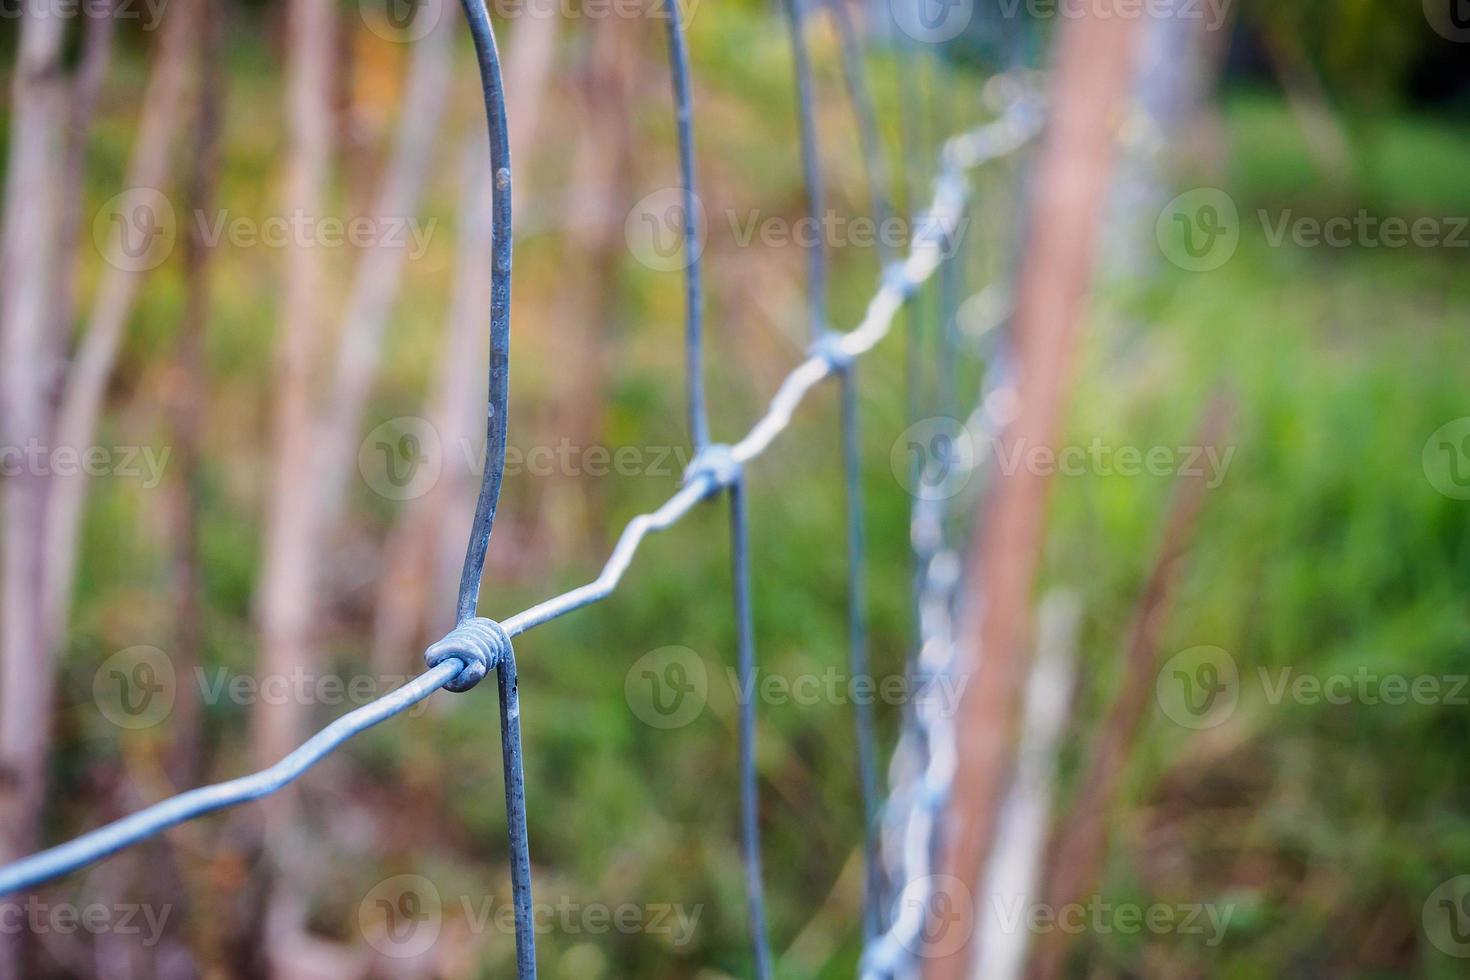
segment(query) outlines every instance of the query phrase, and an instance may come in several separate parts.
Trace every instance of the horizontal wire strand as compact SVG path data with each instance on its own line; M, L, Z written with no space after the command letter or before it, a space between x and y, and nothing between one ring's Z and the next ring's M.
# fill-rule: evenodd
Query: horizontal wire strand
M350 738L409 708L453 680L466 664L451 657L391 693L337 719L271 767L248 775L188 791L0 869L0 897L66 874L186 820L277 792ZM945 234L955 225L969 190L959 172L1019 150L1040 130L1040 117L1034 106L1022 100L1011 107L1002 117L947 142L943 156L944 172L937 181L932 205L906 259L893 275L886 276L858 327L840 336L837 349L854 359L871 350L885 337L905 296L932 275L940 259ZM644 537L672 526L721 485L713 474L702 472L695 475L660 508L630 520L600 575L592 582L545 601L500 622L512 637L607 597L623 577ZM741 464L760 456L790 424L797 406L811 389L833 372L829 360L814 355L797 366L780 386L766 413L730 453Z

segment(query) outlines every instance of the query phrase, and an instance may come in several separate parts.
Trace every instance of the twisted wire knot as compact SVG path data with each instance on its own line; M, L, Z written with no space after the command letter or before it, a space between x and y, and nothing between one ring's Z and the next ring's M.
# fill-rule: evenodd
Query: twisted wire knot
M833 372L840 373L846 370L854 361L854 356L843 348L842 343L845 336L842 332L828 330L824 332L818 340L812 344L808 351L809 355L824 361Z
M707 475L711 481L711 491L733 485L740 478L742 471L742 464L734 457L731 446L723 444L711 444L702 449L689 464L684 475L686 485L702 476Z
M511 654L512 648L510 636L501 624L491 619L479 617L464 621L445 636L428 647L424 655L426 665L431 669L448 659L458 659L465 665L458 675L445 684L445 689L457 693L466 691L472 688Z

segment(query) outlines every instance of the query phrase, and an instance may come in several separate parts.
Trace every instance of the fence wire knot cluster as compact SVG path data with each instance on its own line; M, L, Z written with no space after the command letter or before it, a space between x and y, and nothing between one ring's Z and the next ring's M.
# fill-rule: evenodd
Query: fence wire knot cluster
M500 621L477 616L480 586L505 468L509 371L511 258L511 170L505 99L494 33L483 0L463 0L483 85L494 182L486 468L480 489L459 588L456 627L425 650L426 671L392 693L340 717L272 766L253 774L188 791L0 869L0 896L64 875L189 819L272 794L360 732L401 713L439 689L466 693L494 671L498 684L518 978L536 977L535 944L514 637L611 595L647 535L669 528L708 498L729 495L737 666L742 687L752 682L755 669L744 464L763 454L789 425L806 395L829 376L839 379L848 540L850 665L855 677L868 674L855 362L884 339L904 304L939 270L949 265L970 194L968 171L1021 149L1040 130L1041 114L1033 86L1013 86L998 117L944 142L927 209L916 213L906 255L879 244L882 273L861 321L846 333L828 328L826 259L820 243L808 249L808 296L811 343L806 356L781 382L764 415L736 443L712 443L703 383L703 296L696 223L693 116L688 55L678 0L665 0L684 210L687 412L694 457L679 488L662 506L629 521L596 579ZM952 724L938 709L917 707L905 727L892 770L893 792L880 817L871 707L858 705L855 720L865 834L864 977L899 976L922 930L925 894L915 903L911 887L929 876L938 818L954 765ZM938 676L952 665L951 617L958 567L944 543L945 504L919 497L913 512L919 645L915 678ZM741 829L754 974L763 980L773 974L765 920L755 757L755 699L742 699L739 722ZM873 212L880 222L892 214L876 118L853 25L843 2L829 0L867 170ZM807 206L819 218L824 206L811 65L798 0L784 0L792 46ZM990 358L986 391L1008 384L1004 357ZM984 400L971 421L977 432L996 426ZM900 895L885 909L883 877ZM953 296L941 316L954 320ZM880 824L888 862L880 858Z

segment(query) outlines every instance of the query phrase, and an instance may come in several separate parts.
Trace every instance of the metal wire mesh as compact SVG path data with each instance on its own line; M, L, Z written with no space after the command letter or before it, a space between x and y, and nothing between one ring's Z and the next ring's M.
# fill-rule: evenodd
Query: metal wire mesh
M941 269L941 363L953 363L957 340L953 323L959 271L950 255L970 192L967 171L1018 150L1039 130L1041 116L1029 91L1016 91L999 118L944 143L927 207L911 215L914 230L903 256L878 241L883 274L860 322L847 333L828 328L826 258L820 241L809 250L809 317L813 347L778 387L765 413L734 445L711 444L703 374L703 296L696 233L694 121L689 59L677 0L665 1L684 216L688 427L695 455L682 486L659 508L629 521L597 578L500 621L476 618L481 580L505 469L510 344L511 170L504 95L494 34L483 0L463 0L481 76L491 149L493 238L486 465L459 587L456 630L429 649L431 668L394 692L339 718L278 762L256 773L186 792L0 869L0 896L67 874L186 820L275 793L355 735L404 711L440 689L467 690L492 668L497 676L519 978L537 975L514 637L612 595L647 535L670 528L704 500L728 494L738 669L743 689L752 682L756 659L744 464L763 454L790 424L804 397L829 376L838 378L848 560L849 664L855 678L869 675L856 360L882 342L907 300ZM871 706L858 705L854 717L866 863L863 974L894 976L914 949L924 906L909 893L928 873L938 815L953 767L951 722L920 707L912 713L893 766L894 791L881 818L889 836L901 841L885 868L880 859L877 763ZM943 546L944 505L920 499L913 513L921 645L917 670L933 677L950 667L949 619L954 599L954 556ZM773 968L765 918L755 755L755 699L741 702L739 728L742 845L755 976L767 979ZM841 0L830 0L875 216L882 223L892 211L887 195L888 172L857 35ZM815 119L812 69L800 0L784 0L792 44L804 179L810 215L820 223L825 204ZM986 398L972 420L980 431L994 423ZM882 893L884 876L903 892L889 908ZM1006 383L995 359L987 385L992 393ZM942 396L948 405L955 391L947 381Z

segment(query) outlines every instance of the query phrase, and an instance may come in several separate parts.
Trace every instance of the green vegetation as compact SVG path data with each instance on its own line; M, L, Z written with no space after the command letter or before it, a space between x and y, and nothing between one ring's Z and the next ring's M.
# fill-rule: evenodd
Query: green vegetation
M1470 676L1470 503L1436 492L1420 460L1430 433L1465 414L1470 288L1464 248L1272 247L1255 215L1470 215L1470 135L1447 121L1406 116L1376 123L1352 191L1322 183L1285 107L1253 93L1226 101L1229 171L1222 183L1243 217L1239 252L1215 272L1187 273L1163 262L1146 283L1113 284L1096 312L1067 430L1071 445L1188 446L1210 391L1234 396L1231 467L1209 499L1165 629L1162 656L1203 644L1228 650L1241 676L1239 707L1217 728L1182 730L1151 704L1119 811L1109 817L1108 901L1231 904L1234 918L1217 948L1188 935L1085 935L1073 943L1096 977L1458 976L1463 970L1425 940L1420 908L1439 883L1470 870L1470 792L1463 777L1470 718L1464 704L1273 703L1260 675ZM708 504L683 525L647 543L616 598L519 639L532 852L541 901L700 909L693 938L553 929L539 936L547 978L748 976L749 970L738 846L733 645L723 507ZM514 957L511 934L472 928L463 911L509 902L494 695L484 688L389 723L325 764L299 787L317 882L310 924L324 936L360 947L359 902L381 879L404 872L428 876L445 901L444 943L459 943L458 976L506 976ZM717 437L741 434L804 345L797 249L738 249L721 214L755 207L792 219L802 207L784 40L753 12L709 3L691 23L703 116L698 136L711 223L708 259L711 392ZM127 810L168 793L156 772L170 729L121 733L94 710L92 676L105 655L130 645L172 643L165 501L133 480L94 481L76 606L59 689L63 707L50 838L92 826L115 799ZM555 322L569 234L557 228L523 236L517 266L511 441L516 446L557 445L557 364L586 357L605 365L605 390L573 394L600 402L605 446L681 446L681 280L621 257L596 323ZM859 825L849 704L762 704L759 747L770 920L782 979L851 977L859 951ZM206 669L254 670L252 605L268 476L268 421L279 255L224 246L215 267L201 544L207 593ZM755 602L761 671L788 678L845 669L844 570L834 394L823 390L793 432L751 471ZM1078 591L1085 606L1075 715L1063 760L1062 801L1072 792L1090 734L1115 694L1120 653L1159 539L1174 480L1089 473L1057 479L1044 585ZM624 521L672 492L676 476L521 476L507 481L482 611L498 617L592 577ZM441 346L453 263L458 144L481 121L463 50L450 129L435 156L425 214L439 223L426 256L410 265L366 431L386 418L420 413ZM889 450L902 428L902 341L892 337L863 368L875 668L900 673L907 644L908 498L891 473ZM277 62L257 36L232 37L220 207L254 218L273 213L282 136ZM184 281L177 254L147 281L109 397L102 444L167 444L162 404ZM371 609L398 506L353 477L352 506L340 515L325 650L341 675L370 674ZM629 711L624 678L639 656L670 644L694 649L709 667L709 705L687 727L659 731ZM675 179L660 36L643 35L630 114L638 133L632 200ZM576 77L559 78L537 150L522 160L527 213L555 213L578 134ZM89 178L87 215L115 192L125 166L142 72L126 48L117 85L106 88ZM216 816L190 863L205 869L216 904L176 909L178 936L248 895L253 856ZM867 207L831 49L824 49L822 122L839 210ZM207 709L204 740L217 778L245 771L249 707L225 703ZM875 282L872 251L838 249L832 293L837 323L851 324ZM113 860L140 880L194 839L180 835ZM1006 260L994 242L968 272L972 287ZM899 712L880 711L885 758ZM81 279L90 289L98 262L89 242ZM986 184L994 198L1010 194L1008 173ZM340 286L351 256L331 257Z

